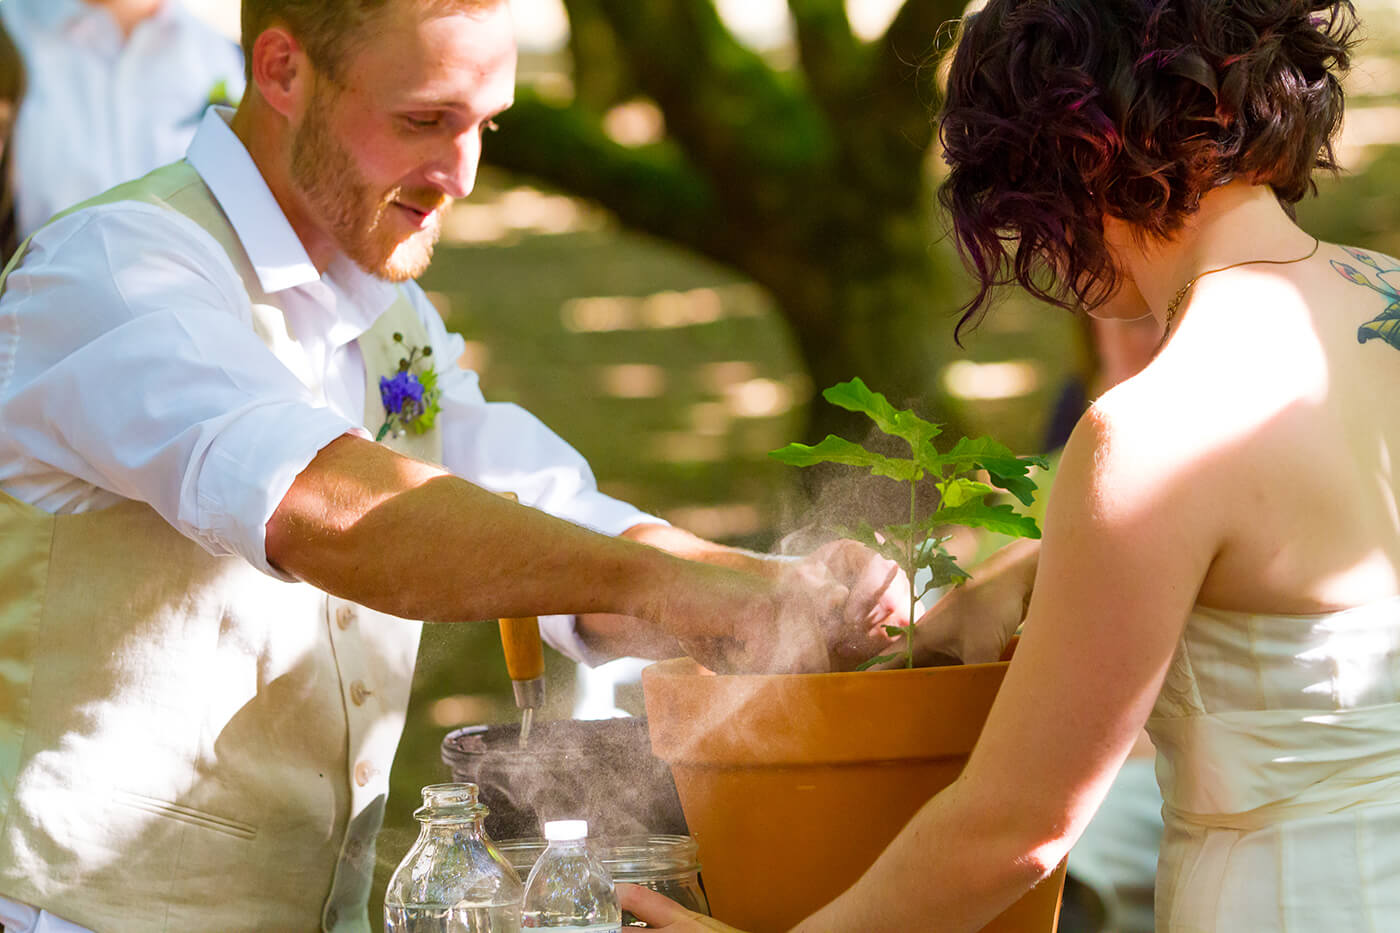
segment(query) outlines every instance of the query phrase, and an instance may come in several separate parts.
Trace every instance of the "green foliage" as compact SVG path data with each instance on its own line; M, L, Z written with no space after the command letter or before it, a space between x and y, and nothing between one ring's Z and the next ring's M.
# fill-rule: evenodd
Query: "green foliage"
M440 411L441 407L439 402L441 391L437 384L437 372L433 369L426 369L418 374L419 381L423 387L423 409L417 418L408 422L407 427L413 434L423 434L432 429L434 425L436 416Z
M871 390L859 377L824 390L823 397L833 405L868 416L884 434L903 440L909 447L910 457L891 457L831 434L814 447L794 442L769 455L787 464L802 467L831 463L864 468L871 474L909 484L909 522L876 528L864 522L854 528L839 529L842 535L860 541L901 566L910 581L910 626L885 626L888 635L905 638L903 655L909 668L913 666L913 628L918 600L936 588L958 584L970 577L943 547L948 538L936 532L951 525L978 527L1014 537L1040 538L1040 530L1032 517L1017 512L1011 504L986 501L1003 490L1030 506L1036 487L1030 475L1031 466L1049 467L1043 457L1018 457L1002 444L986 437L958 439L946 453L940 453L932 442L942 433L940 425L926 421L911 410L897 409L882 394ZM917 483L931 477L938 493L938 507L925 516L918 513ZM897 659L897 653L871 659L860 669ZM926 570L929 578L920 589L916 578Z

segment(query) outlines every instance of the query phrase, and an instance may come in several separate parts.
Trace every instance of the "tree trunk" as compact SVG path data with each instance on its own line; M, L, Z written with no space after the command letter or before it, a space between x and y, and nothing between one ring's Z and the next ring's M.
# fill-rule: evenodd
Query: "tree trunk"
M842 0L791 0L800 68L780 71L731 36L709 0L565 0L571 15L586 32L570 44L582 90L570 106L551 105L523 89L485 155L494 164L531 175L610 209L624 224L673 242L734 268L769 290L792 331L817 390L858 375L895 402L945 423L955 418L940 391L937 375L952 351L950 315L965 294L965 279L939 243L925 165L935 137L930 109L938 96L928 55L946 22L960 14L963 0L907 0L884 37L864 44L852 35ZM624 85L653 99L665 118L666 139L644 147L625 147L606 137L601 111ZM860 422L818 400L812 407L808 438L864 430ZM596 60L617 54L624 62Z

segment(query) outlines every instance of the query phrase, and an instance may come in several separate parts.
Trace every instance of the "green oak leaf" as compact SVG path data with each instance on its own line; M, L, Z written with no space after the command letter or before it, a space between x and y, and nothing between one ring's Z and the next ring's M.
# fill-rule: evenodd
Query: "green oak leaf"
M993 487L987 484L964 477L954 477L939 486L942 495L941 504L947 507L956 507L971 501L976 501L996 491Z
M891 524L881 529L890 539L898 542L907 549L907 544L910 540L921 541L934 531L939 526L927 517L913 523Z
M925 520L913 526L916 530L916 534L923 536L914 550L913 555L915 569L922 569L930 565L937 555L945 552L942 546L951 536L936 537L931 535L932 526Z
M854 540L873 547L883 542L881 537L875 528L863 520L855 526L838 526L831 529L840 537Z
M919 595L920 600L930 591L945 586L958 584L965 580L970 579L971 575L961 568L952 556L940 550L926 565L931 574L929 583Z
M921 598L931 589L949 585L971 577L959 567L955 559L942 546L951 536L924 538L915 549L912 562L914 570L928 570L931 575L931 582L916 598ZM899 561L908 573L907 555L902 554L891 558ZM919 523L922 530L931 524L931 519Z
M861 542L884 557L899 563L907 557L903 543L892 538L887 532L876 531L868 522L862 521L855 527L840 527L833 529L838 536Z
M941 466L950 465L957 471L963 471L975 467L983 468L989 474L992 484L1009 492L1027 506L1033 502L1036 485L1028 476L1031 466L1048 468L1048 462L1043 456L1018 457L1002 444L987 437L961 439L946 453L937 458Z
M847 382L838 384L823 391L823 397L830 403L847 410L867 414L884 433L904 439L916 454L935 437L941 433L941 426L927 421L910 410L896 409L883 394L871 390L858 376Z
M954 508L940 509L934 515L941 524L958 524L979 527L1017 537L1040 538L1040 530L1033 517L1017 514L1009 504L991 505L981 502L975 502Z
M837 463L868 468L872 474L902 481L916 480L922 477L923 471L915 462L907 459L893 458L868 450L850 441L829 434L825 439L815 446L793 443L769 453L771 457L789 465L807 467L822 463Z

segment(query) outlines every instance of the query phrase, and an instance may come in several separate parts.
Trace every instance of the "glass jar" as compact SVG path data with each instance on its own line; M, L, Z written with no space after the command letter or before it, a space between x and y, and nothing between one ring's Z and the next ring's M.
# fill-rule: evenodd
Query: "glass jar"
M710 909L700 880L697 845L691 837L680 835L652 834L625 836L593 841L593 846L614 881L637 884L661 893L693 911L708 916ZM522 877L527 876L547 845L542 838L504 840L498 845L502 854ZM643 922L624 912L623 927L646 928Z
M423 805L412 814L421 823L419 837L391 876L384 899L385 933L519 933L523 886L516 871L487 836L482 822L489 810L478 801L478 786L468 783L430 785L422 789Z

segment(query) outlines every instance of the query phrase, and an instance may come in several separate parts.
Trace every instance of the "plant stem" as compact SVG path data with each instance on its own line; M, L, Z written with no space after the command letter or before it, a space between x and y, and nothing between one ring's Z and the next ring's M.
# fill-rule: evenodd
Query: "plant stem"
M917 516L917 480L910 480L910 499L909 534L907 540L907 559L906 566L910 592L910 611L905 632L905 641L906 667L911 670L914 666L913 651L913 636L917 603L915 552L915 524Z

